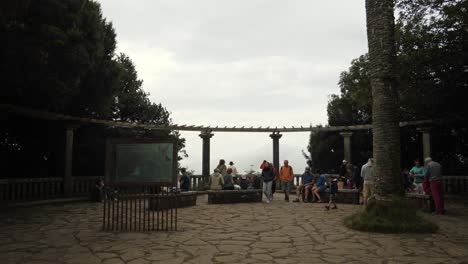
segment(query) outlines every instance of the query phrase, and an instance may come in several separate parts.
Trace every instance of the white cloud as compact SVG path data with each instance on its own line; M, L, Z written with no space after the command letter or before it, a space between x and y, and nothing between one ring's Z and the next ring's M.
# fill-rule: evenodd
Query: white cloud
M351 60L366 52L365 12L363 0L331 0L327 1L311 0L276 1L266 0L236 1L205 0L193 1L169 0L100 0L104 16L113 22L117 33L118 51L126 53L134 62L140 78L144 80L144 89L149 92L153 101L160 102L171 111L174 123L218 126L291 126L327 124L326 107L329 95L338 92L337 82L340 72L347 69ZM272 147L268 134L245 134L217 133L212 140L212 167L219 158L237 161L240 169L245 170L265 159L271 159ZM306 164L300 152L308 145L308 133L284 134L280 141L281 155L302 169ZM196 133L182 133L187 139L187 150L190 157L182 162L200 173L201 169L201 140Z

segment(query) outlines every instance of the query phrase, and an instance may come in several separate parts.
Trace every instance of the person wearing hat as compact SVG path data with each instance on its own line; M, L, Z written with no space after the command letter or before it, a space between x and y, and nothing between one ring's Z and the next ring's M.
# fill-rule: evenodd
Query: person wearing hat
M224 181L223 176L220 172L219 169L215 169L213 174L210 176L209 180L209 184L210 190L221 190L223 189Z
M432 158L428 157L425 160L426 169L425 167L425 179L429 182L431 194L434 201L435 207L435 214L440 215L445 214L444 201L443 193L442 172L442 168L441 164L432 160Z
M308 200L309 191L313 186L315 178L313 174L311 173L311 169L308 167L306 167L305 171L301 178L302 179L302 183L297 185L296 192L297 198L292 202L298 202L300 201L299 197L301 197L302 193L305 192L303 202L307 202Z

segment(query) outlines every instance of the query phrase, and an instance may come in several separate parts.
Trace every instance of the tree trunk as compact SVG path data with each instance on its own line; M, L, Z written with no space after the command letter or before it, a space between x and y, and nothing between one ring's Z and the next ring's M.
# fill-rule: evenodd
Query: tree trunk
M395 62L394 17L394 0L366 0L367 29L369 53L371 84L372 88L373 104L372 116L373 120L373 152L374 162L373 171L375 178L375 198L378 200L391 200L397 196L403 196L403 189L400 177L400 136L398 102L398 96L396 87L395 68Z

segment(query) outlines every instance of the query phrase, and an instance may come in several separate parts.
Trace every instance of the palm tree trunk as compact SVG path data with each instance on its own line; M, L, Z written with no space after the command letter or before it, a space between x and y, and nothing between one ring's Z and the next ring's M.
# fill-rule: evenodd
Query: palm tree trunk
M372 88L373 106L372 114L373 122L373 150L374 162L373 171L375 178L375 196L377 200L390 200L396 196L403 196L403 190L400 178L400 136L398 102L398 97L396 85L395 70L395 62L394 19L394 0L366 0L367 29L369 53L371 84Z

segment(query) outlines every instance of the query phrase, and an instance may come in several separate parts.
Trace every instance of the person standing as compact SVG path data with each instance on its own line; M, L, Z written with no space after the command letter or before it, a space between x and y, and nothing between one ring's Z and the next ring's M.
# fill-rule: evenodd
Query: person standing
M185 167L180 169L181 174L180 183L180 190L183 192L188 192L190 189L190 177L187 175Z
M330 181L329 186L330 191L329 192L329 203L324 207L328 210L333 209L337 209L336 202L336 195L338 192L338 181L336 178L332 177ZM330 206L333 204L333 207Z
M419 159L415 159L414 162L414 167L410 170L409 175L413 178L413 182L415 186L415 189L418 194L422 194L423 192L423 185L425 173L425 171L423 165L422 167Z
M288 160L284 160L284 165L280 168L280 172L279 172L283 190L285 195L285 201L289 203L289 195L293 181L294 177L293 169L289 164Z
M276 184L278 176L278 172L273 163L270 163L270 165L272 169L275 176L272 182L272 196L273 198L275 191L276 193Z
M439 163L434 161L428 156L425 160L426 167L425 176L429 182L432 196L435 206L435 214L440 215L445 214L444 201L443 187L442 178L442 167Z
M225 160L223 159L222 158L219 162L219 163L216 169L218 169L219 173L221 173L221 175L225 175L227 171L227 168L225 164Z
M366 207L368 203L368 199L373 195L374 191L374 184L373 167L372 169L373 164L373 160L374 159L370 158L367 163L362 166L361 173L361 178L362 176L364 182L363 185L363 193L362 191L363 197L363 203Z
M210 176L209 181L210 190L222 190L222 188L224 184L224 180L222 175L219 171L218 169L215 169L213 174Z
M233 162L234 161L230 161L229 164L228 169L230 169L233 171L230 174L233 176L231 177L236 177L238 174L237 168L236 167Z
M274 171L271 167L270 163L266 162L262 171L263 188L263 192L266 198L266 203L270 203L272 200L272 183L275 177Z

